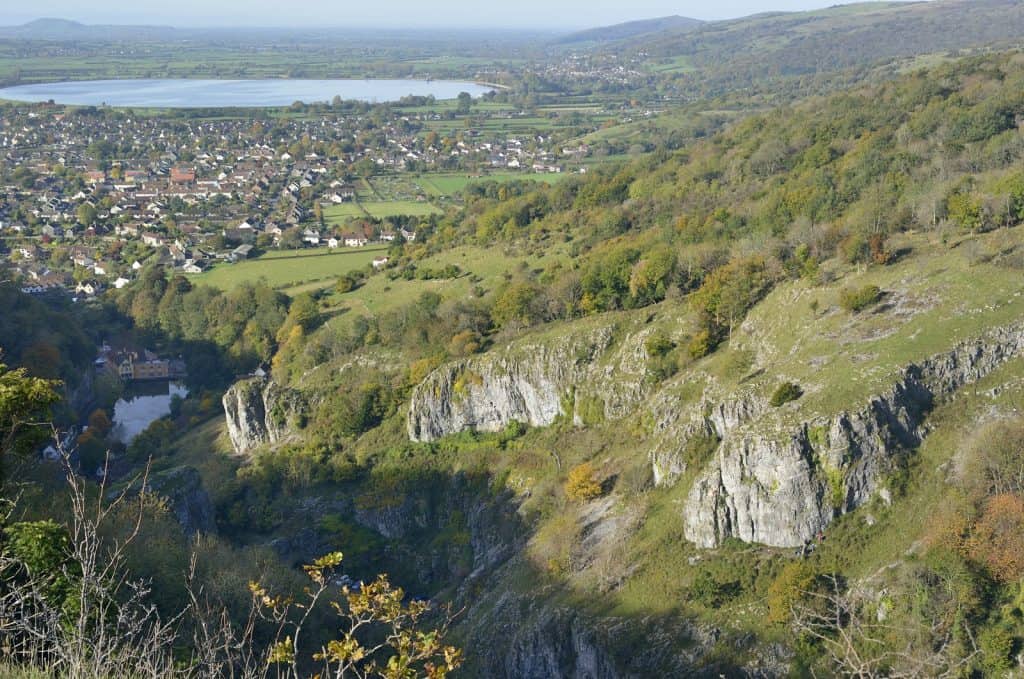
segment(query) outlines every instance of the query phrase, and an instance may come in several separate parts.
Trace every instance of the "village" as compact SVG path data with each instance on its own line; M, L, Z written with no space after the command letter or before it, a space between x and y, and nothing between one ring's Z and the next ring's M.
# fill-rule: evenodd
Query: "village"
M551 134L512 135L469 128L454 130L463 120L447 121L449 128L430 129L430 122L444 122L442 113L397 113L386 107L363 106L345 114L324 110L293 117L240 116L236 118L193 119L182 115L140 115L129 110L75 109L44 105L7 105L0 120L0 156L4 173L0 178L0 255L30 294L62 290L83 298L129 285L143 266L156 263L184 274L199 274L216 264L240 261L266 249L343 248L416 240L416 227L453 201L451 186L463 186L470 177L558 175L587 155L586 145L562 146ZM447 184L430 180L435 176L445 176Z

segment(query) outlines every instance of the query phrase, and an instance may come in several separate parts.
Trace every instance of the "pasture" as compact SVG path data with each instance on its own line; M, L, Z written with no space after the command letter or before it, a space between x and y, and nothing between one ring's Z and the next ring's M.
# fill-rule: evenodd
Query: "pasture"
M544 182L551 184L558 182L566 177L567 173L557 174L549 173L543 174L520 172L498 172L487 174L433 174L423 175L417 178L418 183L430 194L436 196L450 196L461 191L469 184L491 181L506 182L521 180Z
M288 288L314 282L322 283L324 287L341 275L370 265L375 257L381 256L387 249L387 245L373 245L360 248L342 248L335 250L324 248L268 252L258 258L233 264L221 263L205 273L189 276L193 283L209 285L224 290L230 289L245 281L256 281L262 279L270 286L276 289Z

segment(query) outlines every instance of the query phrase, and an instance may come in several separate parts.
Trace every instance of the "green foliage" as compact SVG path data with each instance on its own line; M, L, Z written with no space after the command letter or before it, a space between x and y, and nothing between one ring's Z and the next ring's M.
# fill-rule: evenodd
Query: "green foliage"
M577 395L575 399L575 412L585 426L595 426L605 422L605 403L599 396L593 395Z
M711 458L720 443L720 439L714 434L703 434L693 436L687 440L683 450L683 459L686 464L688 469L701 469Z
M958 191L950 195L946 200L946 209L951 220L962 229L974 231L981 229L985 224L983 210L980 200L968 193Z
M770 397L769 403L772 407L777 408L787 403L798 399L803 395L803 391L799 385L789 382L779 384Z
M144 430L136 436L128 446L128 457L135 462L144 462L151 458L157 458L163 455L167 447L178 438L178 429L170 418L160 418L155 420Z
M513 325L523 327L532 325L537 319L539 314L536 309L536 303L539 297L539 291L532 283L524 282L517 282L509 285L497 296L491 311L492 319L497 326Z
M314 325L318 317L315 301L309 299L297 300L290 312L288 298L261 283L242 283L226 293L204 286L193 286L185 277L177 276L168 281L162 268L150 267L143 270L137 283L120 291L117 300L119 307L142 329L159 331L182 347L188 363L190 381L197 387L222 385L232 379L236 373L250 370L273 356L287 316L289 329Z
M18 580L27 579L38 584L47 603L66 614L76 611L75 582L81 571L71 557L69 536L65 528L51 520L42 521L12 523L4 529L2 547L8 557L12 557L16 565L12 572L3 573L3 577Z
M844 310L851 313L857 313L874 305L881 300L883 293L881 289L876 285L868 285L858 289L846 288L840 291L839 303Z
M774 624L783 624L790 621L793 607L800 603L811 593L815 591L818 574L812 566L805 561L797 560L786 564L769 587L767 599L768 611L768 622Z
M705 570L699 570L688 590L688 597L692 600L697 602L706 608L712 609L717 608L738 595L741 590L739 582L734 580L725 582L720 581L711 573Z
M712 272L690 299L691 307L699 314L702 330L691 343L690 354L696 358L711 352L724 337L732 331L733 327L743 319L747 311L770 291L774 280L762 257L735 259Z
M993 627L983 631L978 637L978 647L981 653L981 663L986 672L993 676L1011 670L1014 664L1012 657L1018 643L1012 632L1002 627Z
M663 357L673 350L676 345L669 337L662 332L658 331L651 334L645 339L644 347L648 358L658 358Z
M699 359L711 353L715 348L719 341L709 328L703 328L696 333L691 339L687 347L687 351L692 358Z
M380 382L365 382L341 398L341 408L337 414L338 423L344 433L350 436L357 436L379 425L383 419L392 412L395 406L393 394L387 385Z
M7 456L13 453L25 453L45 438L48 432L38 424L47 420L49 408L60 399L56 391L58 383L52 381L28 376L26 369L11 370L5 365L0 363L0 486L4 480L4 467Z

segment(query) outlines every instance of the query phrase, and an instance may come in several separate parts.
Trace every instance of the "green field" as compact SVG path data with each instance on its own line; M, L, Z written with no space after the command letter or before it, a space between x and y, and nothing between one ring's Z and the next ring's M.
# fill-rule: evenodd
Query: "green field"
M322 248L292 251L272 251L256 259L234 264L225 263L219 264L209 271L190 277L194 283L204 284L223 289L229 289L245 281L256 281L262 279L273 288L286 288L316 281L329 281L345 273L365 267L376 257L387 250L387 246L377 245L360 248L333 250Z
M410 200L394 200L390 201L368 201L361 204L364 209L372 216L376 218L384 218L392 216L428 216L432 214L440 214L441 210L430 203Z
M449 174L424 175L416 179L431 195L446 196L452 195L462 190L469 184L489 181L506 182L518 180L538 181L553 184L565 178L567 174L547 174L504 172L483 175Z
M349 202L322 208L325 222L330 225L339 224L350 218L364 217L366 214L357 202Z

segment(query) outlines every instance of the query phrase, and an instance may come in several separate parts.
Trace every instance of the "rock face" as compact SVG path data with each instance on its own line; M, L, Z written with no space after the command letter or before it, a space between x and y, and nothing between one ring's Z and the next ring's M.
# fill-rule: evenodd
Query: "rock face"
M572 417L577 424L592 419L616 418L626 415L647 393L644 375L646 363L643 353L644 330L630 335L612 352L613 326L572 334L548 343L524 343L505 351L444 365L429 375L413 392L407 422L409 438L414 441L431 441L465 430L496 432L515 421L535 426L548 426L559 416Z
M885 474L892 469L895 454L919 444L927 432L922 425L934 402L981 378L1024 350L1024 328L1017 326L995 330L981 339L961 344L953 350L905 368L899 380L888 391L872 398L859 411L843 412L830 419L803 423L792 429L781 428L766 414L759 418L751 410L742 417L725 419L709 416L704 425L723 440L711 461L699 474L689 493L684 512L685 536L700 547L713 548L729 537L780 547L798 547L810 541L836 517L863 505L879 489ZM656 468L664 479L671 466L665 459L655 457Z
M246 454L260 445L276 443L285 439L296 429L295 420L302 409L301 400L296 392L286 389L271 380L263 378L253 378L235 383L225 394L222 400L225 412L228 434L237 454Z
M215 531L215 511L211 500L203 485L199 471L193 467L181 466L155 473L147 479L146 490L165 499L171 512L187 534L206 533ZM142 488L141 483L134 483L125 491L131 495L137 494ZM108 501L117 498L121 491L115 489L108 492Z
M698 626L679 619L606 617L596 620L576 610L544 602L539 593L521 595L505 590L481 606L484 610L471 609L468 613L473 628L464 630L466 647L488 649L484 652L472 654L464 671L468 676L496 679L646 679L652 677L781 677L790 674L791 653L780 647L761 643L751 636L727 639L720 629L708 626ZM743 666L718 663L713 653L723 642L743 651L746 661Z

